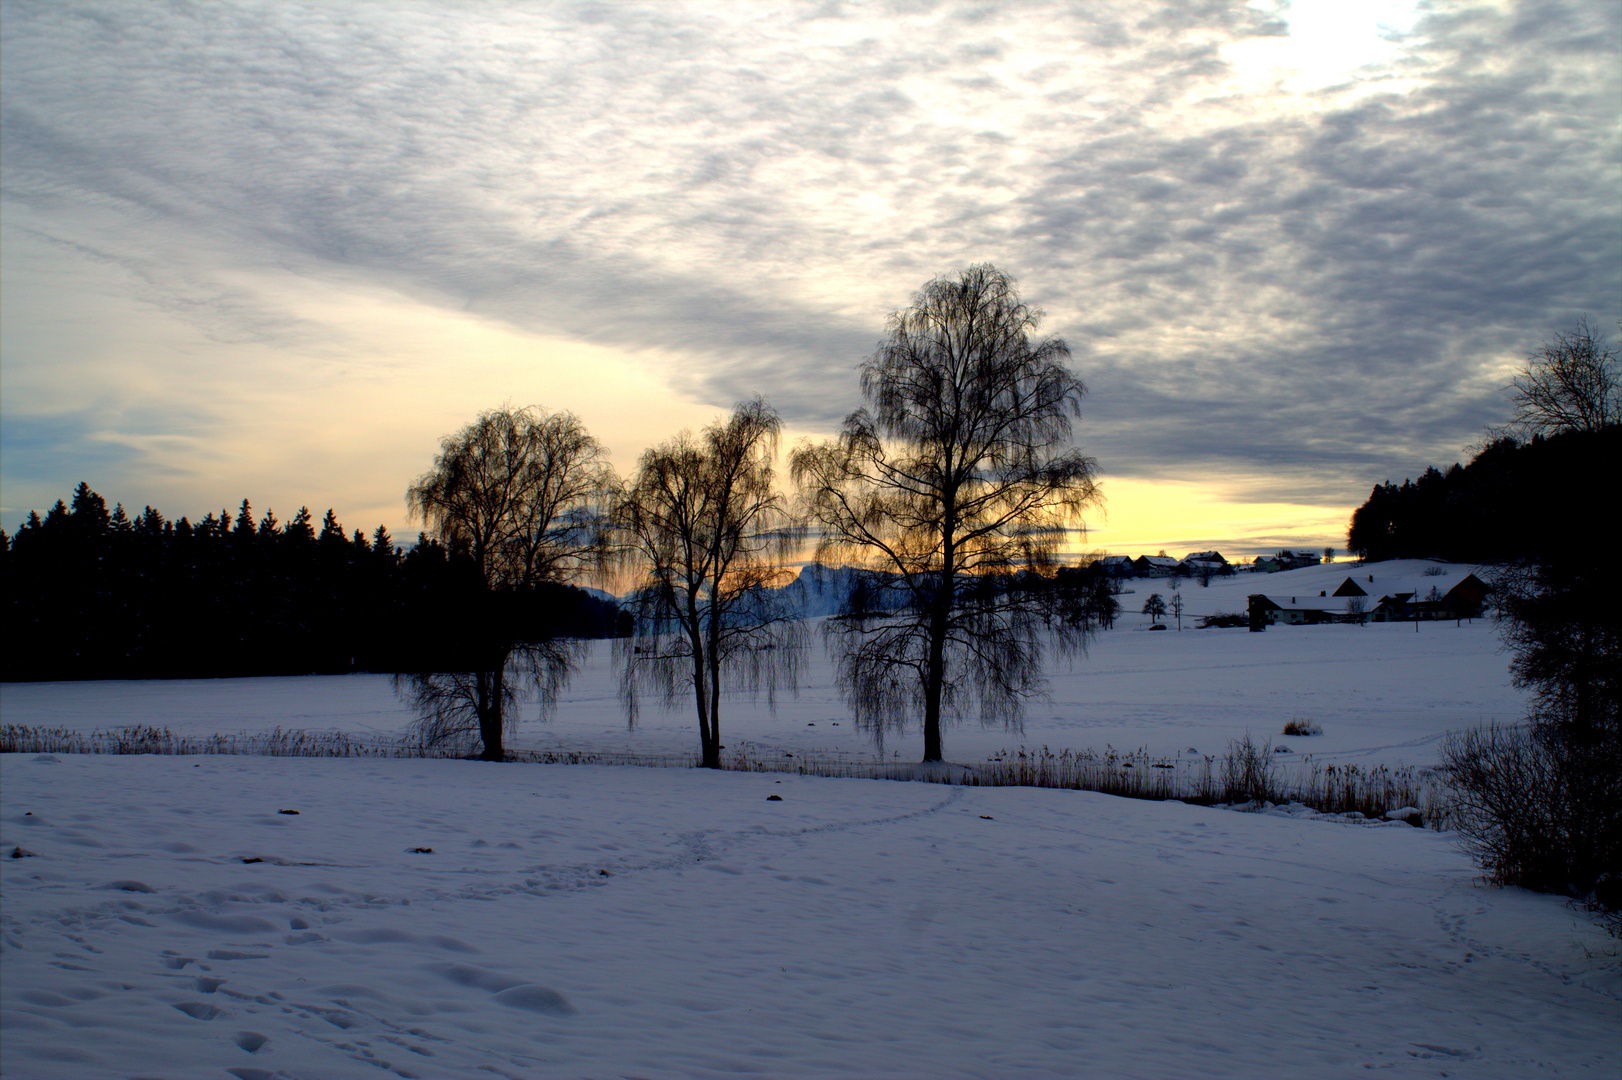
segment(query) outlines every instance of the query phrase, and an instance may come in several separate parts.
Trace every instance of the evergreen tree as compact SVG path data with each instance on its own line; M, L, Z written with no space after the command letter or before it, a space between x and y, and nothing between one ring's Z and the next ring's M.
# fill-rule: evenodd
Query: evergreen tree
M250 503L248 499L244 498L240 506L232 536L234 542L240 547L247 547L252 543L256 535L256 528Z
M72 517L76 531L83 535L99 535L107 530L110 521L104 498L89 488L87 483L81 482L75 491L72 506Z

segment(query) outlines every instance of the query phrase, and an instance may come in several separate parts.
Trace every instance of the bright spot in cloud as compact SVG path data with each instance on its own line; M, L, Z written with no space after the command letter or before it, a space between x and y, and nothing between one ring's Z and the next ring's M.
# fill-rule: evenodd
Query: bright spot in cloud
M1366 78L1370 70L1394 61L1402 51L1398 37L1411 31L1420 17L1419 4L1411 0L1296 0L1282 5L1252 5L1288 23L1287 35L1244 39L1224 44L1223 55L1235 68L1240 82L1250 88L1277 86L1301 95Z

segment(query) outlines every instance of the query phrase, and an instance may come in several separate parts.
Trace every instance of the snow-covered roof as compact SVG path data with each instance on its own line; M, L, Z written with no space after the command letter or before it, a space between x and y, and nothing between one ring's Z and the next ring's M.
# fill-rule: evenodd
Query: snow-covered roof
M1252 594L1250 599L1254 600L1258 597L1273 606L1282 610L1344 612L1346 608L1345 598L1328 596L1292 596L1261 594Z

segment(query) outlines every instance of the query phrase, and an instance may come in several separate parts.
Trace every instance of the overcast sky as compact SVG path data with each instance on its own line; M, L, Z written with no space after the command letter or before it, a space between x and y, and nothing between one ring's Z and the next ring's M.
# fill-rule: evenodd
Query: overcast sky
M86 480L110 500L196 517L251 497L257 512L335 509L345 525L412 535L402 496L447 433L501 402L574 410L628 471L640 450L760 392L779 408L793 437L825 437L860 399L855 371L882 335L885 317L932 276L986 260L1013 274L1090 389L1076 441L1099 461L1110 501L1088 544L1113 550L1343 544L1345 520L1374 483L1456 460L1507 409L1499 388L1528 350L1585 314L1614 338L1622 300L1622 5L1611 1L1519 4L959 3L117 3L5 2L0 13L0 518L8 529Z

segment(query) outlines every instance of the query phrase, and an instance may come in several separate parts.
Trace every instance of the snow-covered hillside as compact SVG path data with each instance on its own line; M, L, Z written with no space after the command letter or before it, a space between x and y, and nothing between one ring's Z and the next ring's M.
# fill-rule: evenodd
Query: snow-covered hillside
M0 842L35 855L2 860L0 926L1 1067L8 1078L100 1078L647 1077L1440 1077L1615 1076L1622 1067L1615 944L1556 898L1483 888L1448 836L1402 825L1359 826L1066 792L651 769L429 761L7 755L0 763Z
M1492 621L1322 626L1276 627L1257 635L1242 629L1194 630L1197 614L1244 610L1246 592L1330 592L1347 576L1442 581L1422 576L1424 563L1389 563L1366 567L1318 567L1282 573L1215 579L1208 589L1186 580L1184 631L1149 632L1150 618L1136 614L1150 591L1165 591L1165 580L1129 582L1121 599L1129 612L1076 663L1050 663L1051 699L1030 704L1022 732L968 723L946 731L946 752L955 761L977 761L1018 746L1100 750L1144 748L1155 754L1218 753L1247 732L1327 762L1428 766L1445 731L1491 722L1516 722L1525 712L1525 696L1513 687ZM190 735L256 733L279 727L389 738L402 733L412 718L385 676L0 685L0 709L8 723L88 730L133 724L154 725ZM599 641L565 692L555 715L543 723L529 706L510 745L521 748L611 751L650 755L687 753L697 747L696 724L683 700L669 713L645 703L637 728L627 731L610 644ZM724 741L768 753L872 759L874 742L853 728L818 638L813 632L800 695L780 702L776 715L746 701L728 703L721 718ZM917 731L887 739L884 757L915 761L922 753ZM1279 735L1285 723L1297 716L1318 723L1323 735L1285 740Z

